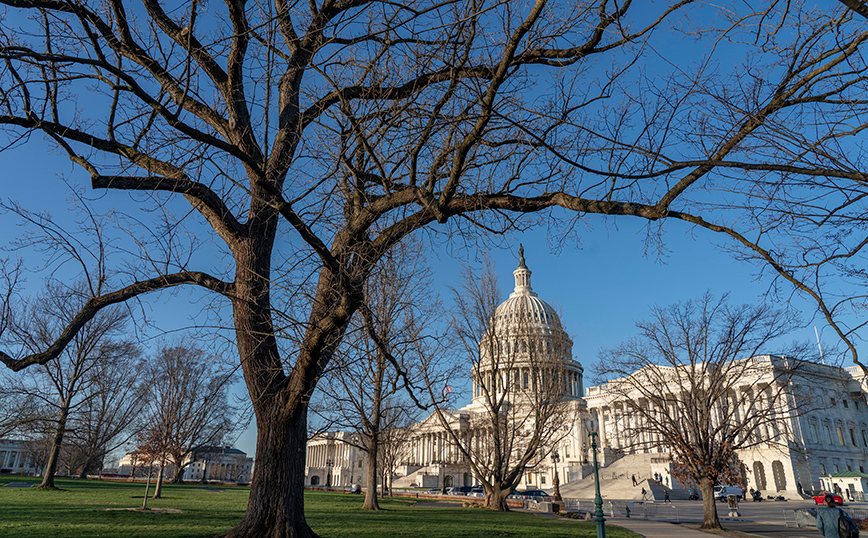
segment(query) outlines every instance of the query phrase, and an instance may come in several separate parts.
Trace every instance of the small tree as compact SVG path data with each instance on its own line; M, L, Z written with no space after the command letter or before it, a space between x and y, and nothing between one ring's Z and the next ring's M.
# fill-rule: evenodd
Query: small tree
M357 432L358 446L367 455L366 474L366 494L362 509L378 510L377 483L382 474L382 486L386 488L386 471L381 456L387 453L391 455L397 444L397 432L416 416L416 404L407 394L420 384L418 353L423 346L424 331L431 321L437 302L430 294L430 270L425 266L421 245L417 243L397 245L374 271L365 287L365 302L328 376L323 393L328 402L327 411L318 413L332 422Z
M720 528L712 487L726 477L732 477L738 451L762 444L784 443L790 433L787 418L815 409L816 403L804 394L799 394L791 380L806 363L787 357L753 357L795 327L795 321L787 314L762 305L729 306L726 295L719 300L707 293L699 300L652 308L651 319L637 323L640 335L601 353L596 371L609 380L606 389L609 399L628 406L631 420L620 419L616 427L632 448L641 449L662 444L669 449L682 476L697 484L703 496L704 507L703 528ZM796 346L787 351L792 356L805 353L804 347Z
M163 468L167 462L174 466L173 484L183 482L183 468L191 462L189 458L198 448L219 444L242 423L238 410L228 402L228 390L231 384L231 376L219 368L221 362L193 345L177 343L161 347L150 365L150 380L146 399L144 419L140 428L160 467L156 487L155 498L160 496Z
M496 277L489 264L480 276L466 271L461 287L455 291L456 307L450 329L456 340L458 352L469 359L474 383L474 402L466 417L457 417L437 404L435 412L462 456L484 488L488 507L500 511L509 510L505 499L518 485L526 469L536 466L545 459L548 447L554 445L568 433L562 427L571 408L565 398L564 368L570 360L567 343L538 331L533 316L524 302L519 301L513 316L497 310L501 302ZM468 435L462 435L457 426L466 421ZM520 267L525 271L522 248ZM430 384L432 399L438 393ZM529 270L526 283L529 292Z
M98 362L90 373L91 378L88 383L88 392L72 421L70 443L74 459L72 468L77 469L80 478L101 471L105 456L126 443L132 435L131 427L138 418L143 405L146 392L143 382L143 365L138 347L128 342L115 344L126 349L118 349L114 362Z
M79 409L96 395L92 389L96 378L94 372L98 365L125 360L126 355L135 352L134 346L116 340L125 326L128 316L122 308L105 309L72 338L71 342L56 359L31 370L18 378L15 390L20 397L33 399L38 403L43 420L51 424L51 443L40 488L54 488L54 477L57 470L65 438ZM13 320L10 325L8 338L22 348L32 352L50 345L86 300L83 289L51 286L34 301L22 316Z

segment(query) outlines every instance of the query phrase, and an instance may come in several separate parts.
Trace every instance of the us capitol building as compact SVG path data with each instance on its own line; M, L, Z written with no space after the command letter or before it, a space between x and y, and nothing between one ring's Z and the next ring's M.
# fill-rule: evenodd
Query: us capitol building
M572 343L554 308L534 293L522 249L518 268L514 272L515 290L496 310L487 335L497 335L508 346L527 343L562 368L561 398L567 411L557 418L560 432L551 446L544 446L534 466L526 469L518 489L551 489L556 466L563 497L591 498L593 494L590 442L584 426L586 418L595 418L599 425L598 456L604 497L630 499L640 495L630 479L635 476L650 492L661 498L665 489L673 499L686 497L687 489L672 476L673 464L664 440L642 433L641 415L630 412L630 407L614 388L618 380L583 389L583 366L572 358ZM791 383L812 393L818 410L796 416L779 415L778 424L762 431L767 441L739 453L742 485L769 494L797 497L799 484L805 490L832 489L830 475L848 475L848 482L834 480L855 492L868 489L868 406L866 402L868 380L858 367L843 368L805 362ZM434 413L411 428L392 476L392 486L435 488L478 484L449 432ZM536 388L533 366L520 359L528 350L515 351L517 359L499 368L487 350L480 346L480 360L472 372L473 398L467 407L442 412L449 426L466 447L480 447L474 418L485 412L485 397L480 377L489 382L485 386L512 386L521 390L514 392L518 401ZM354 433L333 432L318 435L308 442L305 474L307 486L345 487L355 483L364 486L366 455L352 444ZM754 362L760 375L744 382L743 390L752 390L775 377L776 369L795 359L767 355L740 359ZM556 465L550 456L556 451L560 460ZM493 347L503 350L502 343Z

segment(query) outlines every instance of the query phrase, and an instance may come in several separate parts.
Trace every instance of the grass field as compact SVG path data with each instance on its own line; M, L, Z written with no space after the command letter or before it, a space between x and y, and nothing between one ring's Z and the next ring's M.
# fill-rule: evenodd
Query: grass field
M221 491L209 491L200 485L164 486L164 499L149 499L149 508L170 509L175 512L158 511L142 512L123 509L141 507L144 484L58 479L59 491L46 491L29 488L0 487L0 535L18 538L61 538L102 537L155 538L201 537L214 535L228 529L243 516L249 489L240 487L220 487ZM361 511L361 497L337 493L307 492L306 497L306 516L311 527L324 538L462 538L517 537L567 538L596 536L593 523L543 518L524 513L497 513L480 509L414 507L411 499L385 499L380 512ZM607 525L607 537L622 538L639 536ZM0 476L0 486L10 482L37 482L37 479Z

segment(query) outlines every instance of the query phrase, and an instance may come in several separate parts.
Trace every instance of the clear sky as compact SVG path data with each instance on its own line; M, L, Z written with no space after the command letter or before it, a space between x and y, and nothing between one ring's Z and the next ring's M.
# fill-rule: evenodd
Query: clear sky
M502 248L492 248L488 252L495 264L504 298L511 292L519 242L523 243L528 267L533 271L532 286L541 298L561 310L563 325L574 341L573 354L586 368L586 387L593 382L593 364L600 349L611 346L633 334L634 322L647 316L651 304L665 304L698 297L708 289L714 294L731 293L732 303L759 302L772 282L769 278L756 280L757 267L734 259L716 246L709 232L692 230L683 223L665 223L664 242L667 252L661 257L653 247L646 253L644 222L633 219L616 219L591 216L582 227L581 246L569 243L556 250L552 248L546 230L540 229L504 238ZM4 201L14 200L29 208L47 210L63 220L68 208L68 190L59 177L63 174L76 185L88 187L86 175L73 168L64 156L46 151L43 141L34 140L14 152L0 152L0 166L4 179ZM182 292L173 298L166 295L152 298L150 303L162 329L169 332L187 326L200 306L194 294ZM479 250L442 248L432 252L431 261L437 289L448 308L448 286L455 281L466 258L479 258ZM813 305L797 299L793 305L802 312L806 327L792 337L801 340L813 340ZM21 232L10 215L0 215L4 243L16 238ZM107 195L96 194L98 205L127 204L128 196L120 192ZM239 439L237 447L253 455L256 436L252 428ZM823 339L824 350L834 348L833 333L818 319L816 324ZM24 260L33 268L40 262L39 258L29 257ZM40 282L31 278L27 289L36 290Z

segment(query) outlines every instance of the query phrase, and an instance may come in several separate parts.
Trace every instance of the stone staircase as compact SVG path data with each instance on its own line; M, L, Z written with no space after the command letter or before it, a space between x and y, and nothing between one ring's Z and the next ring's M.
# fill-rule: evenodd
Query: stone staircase
M688 491L677 484L672 488L648 478L649 474L653 474L653 460L659 459L664 455L658 454L637 454L633 455L625 455L608 466L599 470L601 495L607 499L630 500L653 500L662 501L665 496L664 492L668 490L671 500L680 500L687 499L689 495ZM595 493L593 472L585 477L560 486L561 495L565 498L592 499ZM637 485L633 486L631 476L637 476ZM641 492L644 487L646 494L644 499Z

